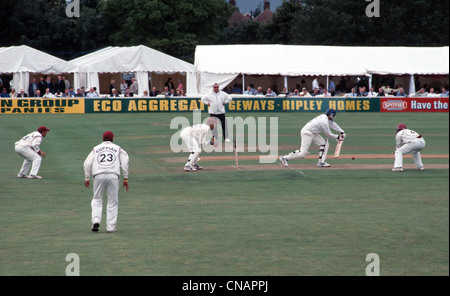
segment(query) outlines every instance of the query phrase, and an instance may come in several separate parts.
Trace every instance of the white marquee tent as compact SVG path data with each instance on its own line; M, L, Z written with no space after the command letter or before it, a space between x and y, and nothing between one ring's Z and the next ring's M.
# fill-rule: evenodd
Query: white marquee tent
M186 93L191 95L196 93L197 85L194 65L168 55L145 46L141 45L140 46L124 47L108 47L72 60L69 62L79 67L79 73L75 74L74 81L74 87L79 88L83 86L100 88L99 73L126 73L133 72L139 85L139 94L143 94L144 90L148 90L145 82L149 80L149 72L160 74L184 73L186 76Z
M242 85L245 86L245 76L252 75L276 75L285 77L285 86L287 87L287 77L298 76L366 76L370 79L372 75L410 75L410 82L414 82L414 75L449 75L449 47L380 47L308 46L286 45L213 45L211 46L197 46L195 54L195 65L199 82L198 87L199 93L203 94L211 90L213 84L217 82L223 87L229 84L241 74L243 81ZM411 83L409 91L414 92L414 83Z
M31 73L53 74L72 73L79 71L77 67L63 60L25 45L20 46L4 47L0 48L0 74L13 74L13 86L18 92L21 87L27 92Z

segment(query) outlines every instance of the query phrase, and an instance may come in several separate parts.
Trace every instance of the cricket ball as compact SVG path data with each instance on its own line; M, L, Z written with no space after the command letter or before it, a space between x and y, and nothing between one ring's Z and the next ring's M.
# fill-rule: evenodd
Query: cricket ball
M355 160L355 157L352 157L352 160Z

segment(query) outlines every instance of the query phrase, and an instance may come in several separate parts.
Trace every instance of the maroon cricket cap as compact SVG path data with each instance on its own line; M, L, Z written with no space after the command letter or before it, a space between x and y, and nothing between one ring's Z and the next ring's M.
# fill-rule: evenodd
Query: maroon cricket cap
M44 126L41 126L36 130L41 133L46 131L50 131L50 129L49 129Z
M106 139L110 141L112 141L114 137L114 135L111 131L107 131L103 133L103 140L106 141Z

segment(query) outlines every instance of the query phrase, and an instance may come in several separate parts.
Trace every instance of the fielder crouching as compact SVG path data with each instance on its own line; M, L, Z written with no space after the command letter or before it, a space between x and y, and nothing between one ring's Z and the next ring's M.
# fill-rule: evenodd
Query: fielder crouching
M180 134L180 137L187 147L190 153L188 160L183 169L188 172L194 172L203 168L198 165L199 156L202 150L202 145L216 145L215 142L214 137L212 137L212 131L216 127L217 121L213 118L209 118L206 124L197 124L183 129ZM208 137L210 140L208 141Z

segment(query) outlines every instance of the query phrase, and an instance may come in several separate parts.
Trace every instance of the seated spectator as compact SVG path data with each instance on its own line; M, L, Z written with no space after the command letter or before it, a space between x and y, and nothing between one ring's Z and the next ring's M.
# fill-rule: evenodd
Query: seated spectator
M356 97L359 95L356 93L356 89L355 88L351 88L351 92L345 96L352 97Z
M255 95L264 95L264 94L263 90L261 86L260 85L257 89L257 92L256 90Z
M443 87L442 86L440 97L449 97L449 91L445 89L447 88Z
M47 88L45 94L44 93L43 98L56 98L56 97L50 90L50 88Z
M415 93L415 96L420 97L425 97L429 94L425 91L425 88L421 88L418 92Z
M253 95L253 93L251 89L251 86L248 86L246 92L245 90L244 95Z
M180 90L180 92L179 96L186 96L186 92L185 94L184 90Z
M132 92L131 94L130 88L127 88L125 93L124 96L125 97L133 97L134 96Z
M238 85L237 83L233 85L233 88L230 92L230 94L242 94L242 90Z
M120 97L120 95L118 94L116 89L114 88L112 88L111 91L110 97Z
M374 91L374 88L372 87L370 87L369 92L367 94L368 97L377 97L378 95L378 93Z
M36 98L41 97L42 97L41 93L39 89L38 88L35 92L35 93L34 97L38 97Z
M388 95L392 95L394 90L392 88L391 89L389 85L385 86L382 86L382 90L383 89L385 94Z
M315 88L311 94L309 94L313 97L321 95L320 94L320 89L319 88Z
M331 97L331 95L327 90L326 88L323 88L323 91L322 96L325 97Z
M84 97L84 93L83 93L82 89L77 89L77 91L75 95L73 96L76 97Z
M278 94L281 95L289 96L290 94L290 93L287 89L286 87L283 87L282 91Z
M10 94L8 93L6 88L3 88L2 93L1 92L0 97L10 97Z
M298 88L294 89L292 93L291 92L289 96L293 97L294 96L300 96L300 93L298 89L296 89Z
M140 97L149 97L148 91L146 89L143 93L144 94Z
M15 88L12 88L10 93L10 97L13 98L17 98L17 94Z
M385 97L386 95L383 88L380 87L378 93L378 97Z
M400 87L396 95L398 97L405 97L407 96L402 87Z
M67 87L64 92L61 96L62 97L73 97L69 94L69 90Z
M299 95L302 97L311 97L310 91L309 93L306 87L303 87L301 93Z
M19 94L16 96L19 98L24 98L29 96L25 93L23 88L21 88Z
M167 86L164 87L163 95L167 97L171 96L170 95L169 87Z
M152 89L149 94L150 97L155 97L157 96L159 92L157 91L156 87L152 87Z
M75 97L76 93L73 88L74 87L70 87L67 89L69 89L68 93L70 97Z
M169 97L170 95L170 97L174 97L178 96L178 95L175 89L171 89Z
M430 89L430 90L427 96L428 97L436 97L440 96L436 93L435 92L433 87L431 88Z
M98 98L99 96L94 87L91 87L89 92L86 95L87 98Z
M366 89L363 85L362 87L359 87L359 91L357 95L359 97L364 97L368 96L368 92L367 94Z
M278 95L270 88L268 88L265 96L268 97L275 97Z

